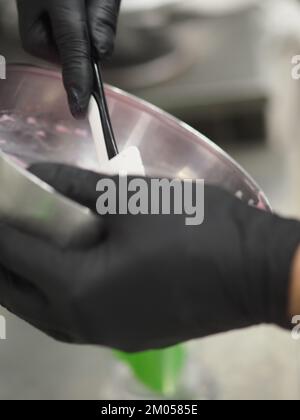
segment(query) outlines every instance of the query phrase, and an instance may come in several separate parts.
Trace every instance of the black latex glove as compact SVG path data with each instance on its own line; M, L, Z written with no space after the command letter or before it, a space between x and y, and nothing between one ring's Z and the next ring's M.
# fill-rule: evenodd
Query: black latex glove
M72 342L104 345L128 351L137 351L171 345L190 339L262 323L273 323L284 327L288 325L288 293L291 262L300 240L300 223L286 220L247 206L219 188L207 186L205 190L205 222L198 227L186 226L184 216L111 215L103 217L103 230L101 239L95 246L83 250L61 249L44 241L1 224L0 235L0 300L3 305L21 317L54 337ZM43 163L32 168L33 172L61 192L94 210L97 196L95 189L100 175L73 168Z
M101 60L112 54L118 16L121 0L17 0L21 40L26 51L34 55L47 60L61 62L63 67L63 77L69 100L71 111L75 117L80 117L85 115L87 109L92 87L91 50L96 59Z

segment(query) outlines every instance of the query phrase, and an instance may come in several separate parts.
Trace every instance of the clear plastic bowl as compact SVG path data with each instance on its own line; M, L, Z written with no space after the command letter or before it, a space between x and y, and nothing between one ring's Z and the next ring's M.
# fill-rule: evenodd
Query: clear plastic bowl
M119 149L134 145L140 149L147 175L152 176L158 175L191 179L203 179L208 183L220 186L250 204L266 210L271 210L268 202L262 191L248 174L221 149L201 134L157 108L141 100L115 88L107 86L106 90L113 124ZM7 68L7 80L0 83L0 148L24 167L34 162L45 161L56 161L98 171L96 156L89 126L87 120L75 121L69 112L60 74L54 71L20 65L14 65Z

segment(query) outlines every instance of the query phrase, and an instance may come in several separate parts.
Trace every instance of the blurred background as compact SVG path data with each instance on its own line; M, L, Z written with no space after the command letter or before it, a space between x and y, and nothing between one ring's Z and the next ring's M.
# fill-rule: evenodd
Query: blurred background
M249 172L265 191L274 210L284 215L300 218L300 82L292 78L292 57L300 54L300 2L293 0L124 0L114 58L104 66L106 81L149 101L178 117L205 134L229 153ZM0 341L0 399L76 399L123 398L122 391L113 382L112 374L116 363L110 351L96 348L84 348L59 344L47 338L0 308L0 314L7 316L7 341ZM270 327L261 327L198 341L190 344L193 360L205 377L205 391L201 388L195 390L197 398L240 399L300 399L300 342L293 341L289 334ZM15 2L11 0L0 0L0 54L5 56L8 62L42 63L22 52L18 36Z

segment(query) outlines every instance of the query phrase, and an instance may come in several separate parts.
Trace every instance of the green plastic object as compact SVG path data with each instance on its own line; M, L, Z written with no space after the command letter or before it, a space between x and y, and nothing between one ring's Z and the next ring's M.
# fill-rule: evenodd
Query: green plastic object
M185 362L186 356L185 348L182 344L165 349L131 354L116 352L117 357L128 365L131 369L135 377L145 386L150 390L164 396L170 396L175 393L178 385Z

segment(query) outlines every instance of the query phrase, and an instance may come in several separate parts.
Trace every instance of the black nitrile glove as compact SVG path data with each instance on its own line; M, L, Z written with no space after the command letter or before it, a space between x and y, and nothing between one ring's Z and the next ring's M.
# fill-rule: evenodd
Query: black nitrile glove
M284 327L288 325L288 296L290 272L293 257L300 241L300 222L286 220L250 207L217 187L205 186L205 220L201 226L185 226L185 216L114 215L104 216L102 237L95 246L81 250L63 249L2 224L0 228L0 301L7 308L32 324L58 339L79 343L97 344L129 351L136 351L167 346L190 339L262 323L273 323ZM97 196L96 187L101 175L65 166L49 164L33 166L32 171L67 196L95 210Z
M91 50L96 59L102 60L112 53L116 31L117 21L121 0L17 0L21 40L26 51L34 55L47 60L62 62L64 82L68 95L71 111L75 117L80 117L85 115L88 105L92 87Z

